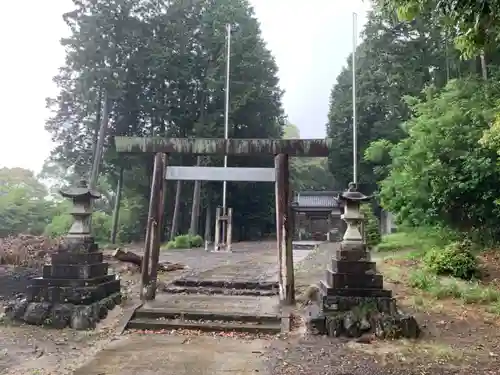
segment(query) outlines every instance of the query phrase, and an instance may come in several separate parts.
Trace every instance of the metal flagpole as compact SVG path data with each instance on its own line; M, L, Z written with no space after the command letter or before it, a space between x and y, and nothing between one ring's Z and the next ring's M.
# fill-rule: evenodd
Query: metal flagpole
M224 127L225 125L224 137L227 141L229 134L229 99L230 71L230 60L231 32L231 24L226 24L227 32L227 47L226 70L226 76L225 99L225 106ZM225 179L223 182L223 198L222 215L227 217L222 222L222 236L223 242L226 246L226 250L228 250L227 236L229 228L228 223L227 202L226 204L227 196L227 182ZM224 155L224 168L227 168L228 159L227 155Z
M353 45L352 58L352 110L353 132L353 181L356 186L357 184L357 134L357 129L356 106L356 57L357 35L357 13L353 12L353 37L352 41Z
M224 117L225 125L225 133L224 135L225 139L228 139L229 127L228 123L229 109L229 95L230 73L230 55L231 33L231 24L226 24L227 32L227 49L226 72L226 77L225 100L225 119ZM223 181L223 210L225 215L226 206L227 181ZM227 166L227 155L224 156L224 168L228 167Z

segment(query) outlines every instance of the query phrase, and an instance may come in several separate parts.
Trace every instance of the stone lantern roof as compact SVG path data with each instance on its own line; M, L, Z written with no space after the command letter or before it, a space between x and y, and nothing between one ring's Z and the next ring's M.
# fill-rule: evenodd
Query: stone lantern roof
M89 188L87 182L82 179L76 187L70 187L59 191L61 195L65 198L76 199L80 200L85 199L99 199L102 195L97 191L93 190Z
M362 193L358 191L355 184L351 182L347 191L342 192L339 196L338 199L342 201L351 202L361 203L369 201L372 197L373 196L367 196Z

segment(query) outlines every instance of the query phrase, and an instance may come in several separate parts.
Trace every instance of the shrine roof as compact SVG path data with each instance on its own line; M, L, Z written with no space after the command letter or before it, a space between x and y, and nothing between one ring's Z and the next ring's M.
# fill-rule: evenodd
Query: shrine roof
M325 209L331 209L338 208L342 205L337 198L339 193L335 191L302 191L297 194L294 203L294 207L301 209L308 208L312 209L316 208Z

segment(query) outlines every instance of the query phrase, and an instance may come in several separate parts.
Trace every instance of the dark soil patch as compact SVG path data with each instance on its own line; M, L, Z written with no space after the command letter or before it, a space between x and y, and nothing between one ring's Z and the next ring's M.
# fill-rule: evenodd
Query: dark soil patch
M483 283L489 284L493 284L500 287L500 252L497 250L491 250L481 253L478 257L480 262L481 274L481 278Z

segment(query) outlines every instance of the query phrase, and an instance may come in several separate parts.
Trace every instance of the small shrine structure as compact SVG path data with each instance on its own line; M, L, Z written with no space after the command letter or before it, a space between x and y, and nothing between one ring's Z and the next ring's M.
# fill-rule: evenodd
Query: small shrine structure
M342 203L338 198L339 192L333 191L303 191L297 193L292 203L292 207L295 217L295 223L294 240L299 241L309 240L314 241L324 241L337 242L341 240L346 224L342 221L341 216L343 210Z

